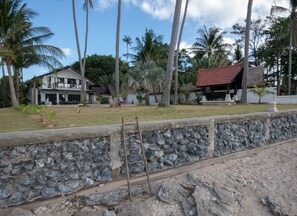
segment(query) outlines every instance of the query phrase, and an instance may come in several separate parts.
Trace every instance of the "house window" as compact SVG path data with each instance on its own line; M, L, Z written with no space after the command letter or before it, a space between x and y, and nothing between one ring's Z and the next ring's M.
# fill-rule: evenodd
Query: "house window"
M68 81L67 81L70 87L71 88L75 88L76 86L76 79L74 79L68 78Z
M68 95L68 101L75 102L80 102L80 95Z
M61 77L59 77L57 78L58 84L59 89L60 88L64 88L65 87L64 84L65 79Z
M48 102L52 102L52 104L56 104L57 100L57 95L55 94L45 94L45 97Z
M48 88L51 88L52 87L51 80L52 77L49 76L47 79L48 84Z
M58 83L60 83L64 84L64 81L65 79L61 77L58 77Z

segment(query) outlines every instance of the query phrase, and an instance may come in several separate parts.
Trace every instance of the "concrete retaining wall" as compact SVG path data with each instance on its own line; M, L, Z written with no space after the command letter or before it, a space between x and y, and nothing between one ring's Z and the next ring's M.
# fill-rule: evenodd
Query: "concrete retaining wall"
M83 188L99 184L107 181L111 181L126 174L124 161L123 144L121 140L121 125L59 129L26 132L0 133L0 207L19 204L39 198L48 198L54 196L71 193ZM297 137L297 110L272 113L263 113L203 118L198 118L140 123L148 166L151 172L178 166L191 162L212 157L216 157L265 145L272 143ZM128 158L129 163L141 160L140 143L135 124L128 124L126 128L126 140L128 147L132 149ZM131 174L139 174L144 172L144 167L141 163L130 166Z

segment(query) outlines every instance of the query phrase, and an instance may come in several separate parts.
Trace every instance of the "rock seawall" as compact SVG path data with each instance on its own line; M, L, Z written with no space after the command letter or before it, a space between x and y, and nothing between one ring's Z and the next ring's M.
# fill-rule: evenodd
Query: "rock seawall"
M177 128L174 129L160 130L149 132L145 132L142 134L145 154L148 164L148 169L151 171L175 167L190 162L209 157L210 144L208 136L208 130L207 126L197 126L193 127ZM137 164L132 164L133 163L138 161L141 162L142 158L140 144L139 135L134 133L135 134L128 134L127 147L129 150L128 161L133 165L129 166L130 172L133 174L138 174L144 172L144 167L141 163ZM120 154L123 166L121 168L121 174L125 175L126 171L124 159L124 151L121 147Z
M31 201L40 198L46 198L75 192L80 189L106 182L125 175L124 153L120 125L59 129L28 132L0 133L0 208ZM140 123L147 162L150 172L171 168L203 159L221 156L235 152L242 151L297 137L297 110L291 110L274 113L262 113L204 118L183 119L166 121ZM139 138L135 124L128 124L126 128L126 140L129 150L128 161L132 163L142 160ZM128 166L131 174L144 174L144 166L141 162Z
M83 187L91 186L99 183L108 181L112 179L111 174L109 151L109 140L105 137L78 140L57 142L50 142L45 144L29 145L25 145L13 147L9 147L0 150L0 207L8 205L13 205L40 198L48 198L56 195L72 193Z

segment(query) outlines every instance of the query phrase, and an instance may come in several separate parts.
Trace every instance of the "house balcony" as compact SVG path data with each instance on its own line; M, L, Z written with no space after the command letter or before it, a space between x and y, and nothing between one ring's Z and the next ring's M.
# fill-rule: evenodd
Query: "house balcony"
M81 90L81 85L75 84L58 83L57 83L51 83L53 84L49 84L45 87L48 89L64 89L71 90L69 89L74 90Z

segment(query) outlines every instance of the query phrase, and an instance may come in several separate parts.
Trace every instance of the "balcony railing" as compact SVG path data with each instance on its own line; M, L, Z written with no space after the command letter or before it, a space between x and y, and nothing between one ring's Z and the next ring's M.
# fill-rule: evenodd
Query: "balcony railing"
M56 89L81 89L81 85L76 84L72 84L58 83L51 83L53 84L49 84L48 83L47 88L53 89L51 88Z

